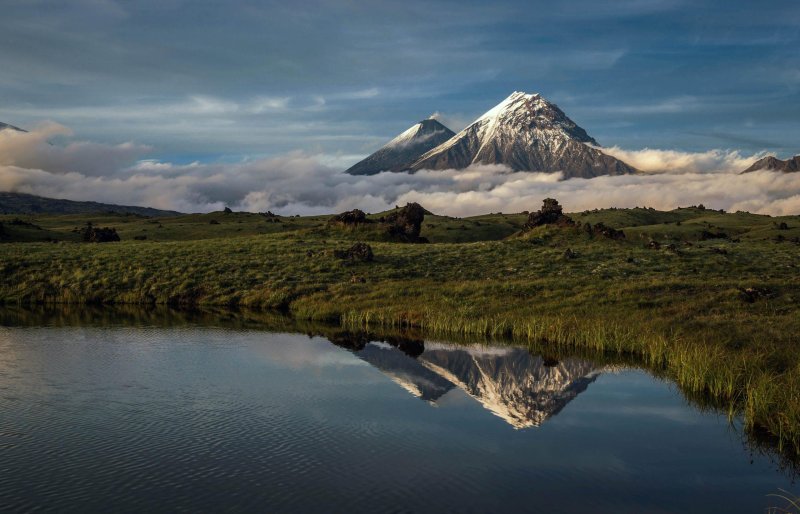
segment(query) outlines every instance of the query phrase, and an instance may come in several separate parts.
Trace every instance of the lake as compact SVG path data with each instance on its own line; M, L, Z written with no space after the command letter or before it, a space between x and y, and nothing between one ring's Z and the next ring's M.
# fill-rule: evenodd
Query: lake
M750 449L742 433L740 420L691 405L673 385L632 366L567 356L542 356L508 344L457 343L411 337L356 334L330 329L325 336L273 331L232 323L127 321L53 322L39 318L12 323L5 319L0 331L0 510L52 512L610 512L761 512L787 503L769 494L799 490L775 457Z

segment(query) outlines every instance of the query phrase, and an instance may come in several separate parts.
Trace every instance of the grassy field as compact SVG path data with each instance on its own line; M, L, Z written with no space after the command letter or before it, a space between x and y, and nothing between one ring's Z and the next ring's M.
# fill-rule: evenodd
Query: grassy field
M583 227L543 226L521 233L527 214L491 214L463 219L427 215L421 232L432 244L403 244L389 241L375 223L352 229L326 225L328 217L276 217L246 213L215 213L155 219L132 215L0 216L5 242L0 245L0 301L7 304L148 304L226 306L284 310L301 319L325 321L354 329L394 329L413 326L431 334L506 338L560 350L579 349L631 358L676 382L687 395L733 413L743 412L749 431L770 436L782 451L800 455L800 216L780 218L689 208L665 212L642 209L612 209L570 214L576 222L605 225L624 230L627 237L619 241L587 233ZM81 243L79 230L88 222L115 228L123 241L113 243ZM369 242L376 258L371 263L338 259L333 251L346 249L356 241Z

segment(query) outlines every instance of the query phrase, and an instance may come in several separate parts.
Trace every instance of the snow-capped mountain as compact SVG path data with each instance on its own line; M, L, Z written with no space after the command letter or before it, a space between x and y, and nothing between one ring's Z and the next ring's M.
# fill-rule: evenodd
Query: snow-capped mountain
M415 161L426 152L436 147L443 142L451 138L455 133L451 130L433 118L429 118L414 125L393 139L377 151L348 169L346 173L353 175L372 175L384 171L400 172L408 170Z
M784 161L772 156L768 156L758 160L751 166L741 173L746 173L761 170L765 170L785 172L796 172L800 171L800 154Z
M557 414L571 401L594 381L604 369L588 361L577 359L568 359L548 366L541 356L532 355L524 348L486 348L478 345L461 347L426 343L426 351L417 359L427 368L456 385L479 402L483 407L516 428L520 429L540 425L549 418Z
M567 404L585 390L603 372L611 369L588 361L572 358L548 364L541 356L533 356L527 349L511 347L487 347L479 345L455 345L432 342L415 341L406 346L401 340L375 341L351 336L330 339L334 344L348 349L361 359L369 363L409 393L432 404L436 404L449 391L459 388L477 401L486 409L514 427L521 429L539 425L562 410Z
M462 169L474 164L504 164L516 171L564 172L564 178L578 177L589 178L601 175L615 175L635 173L636 169L594 147L599 144L556 106L537 94L515 92L450 139L421 156L411 167L413 171L424 169Z
M19 128L12 125L1 122L0 123L0 131L7 129L8 129L21 132L27 132L24 130Z

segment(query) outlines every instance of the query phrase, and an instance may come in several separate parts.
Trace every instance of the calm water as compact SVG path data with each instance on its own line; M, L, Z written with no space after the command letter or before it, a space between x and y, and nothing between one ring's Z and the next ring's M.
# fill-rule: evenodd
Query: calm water
M575 359L545 360L523 349L413 341L375 342L245 330L194 327L172 328L83 328L63 327L0 327L0 511L263 512L763 512L769 506L785 504L767 496L781 489L798 490L767 456L751 455L725 417L693 408L669 385L642 372Z

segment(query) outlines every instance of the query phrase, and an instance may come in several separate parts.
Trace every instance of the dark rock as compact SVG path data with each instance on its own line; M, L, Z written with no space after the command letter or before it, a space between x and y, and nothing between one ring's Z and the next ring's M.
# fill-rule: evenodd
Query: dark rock
M625 235L623 231L615 229L611 227L606 226L601 222L597 222L591 229L591 234L596 235L600 235L610 239L617 240L625 239Z
M370 245L363 243L357 243L347 250L334 250L334 256L337 258L350 261L370 262L374 260L374 255Z
M360 224L372 223L373 221L366 218L366 214L362 211L358 209L344 212L334 216L330 219L328 223L331 224L345 226L356 226Z
M752 287L748 288L738 288L739 296L741 300L747 303L754 303L757 299L771 298L776 295L770 290L766 288Z
M542 356L543 364L546 367L554 367L558 365L560 361L556 358L551 356Z
M369 334L362 332L355 332L345 331L343 332L339 332L326 336L330 342L337 346L353 351L359 351L364 349L368 343L372 340Z
M564 253L563 256L564 259L569 260L577 258L578 255L569 248L567 248Z
M113 242L120 241L120 238L115 229L106 227L100 228L94 227L90 221L82 232L82 237L84 242L98 243Z
M703 230L700 235L700 239L706 241L704 240L717 239L729 239L729 235L723 232L716 232L716 233L705 230Z
M544 199L542 208L538 211L530 213L527 221L523 226L523 230L530 230L539 226L555 224L561 226L570 226L574 225L573 220L563 214L563 209L556 199L548 198Z
M782 222L778 225L778 230L788 230L789 228L787 224L788 223Z
M386 227L387 232L392 238L400 241L418 243L427 242L427 239L420 237L421 228L425 216L428 212L419 203L408 203L406 206L391 213L384 218L383 223Z

